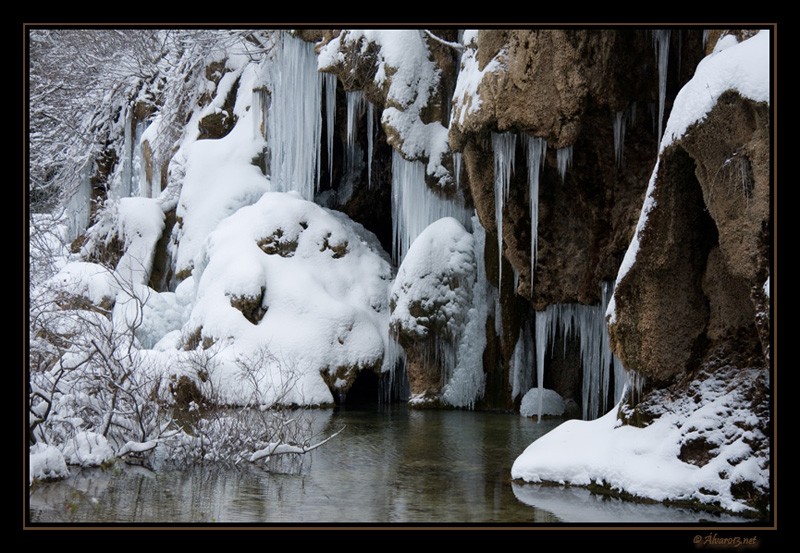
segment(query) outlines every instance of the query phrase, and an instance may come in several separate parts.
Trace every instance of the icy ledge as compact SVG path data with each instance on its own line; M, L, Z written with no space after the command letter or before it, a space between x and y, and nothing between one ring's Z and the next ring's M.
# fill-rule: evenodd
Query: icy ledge
M512 478L534 483L543 482L582 486L598 485L622 495L629 494L643 500L682 503L735 513L754 514L755 510L736 497L732 490L747 483L761 489L768 489L768 470L766 460L752 452L750 444L765 437L755 425L757 417L750 408L748 385L763 377L759 369L746 369L731 378L730 373L709 375L705 380L693 382L682 397L672 402L661 396L655 401L660 416L643 428L623 424L619 417L620 409L626 409L622 402L604 416L593 421L569 420L530 445L515 461L511 469ZM708 449L705 458L691 454L700 442Z

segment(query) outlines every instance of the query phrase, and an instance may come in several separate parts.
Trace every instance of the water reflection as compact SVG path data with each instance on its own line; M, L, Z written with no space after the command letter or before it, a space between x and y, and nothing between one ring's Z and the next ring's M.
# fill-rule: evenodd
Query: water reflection
M593 494L587 489L575 487L564 487L547 485L521 484L514 482L512 488L515 496L522 502L533 507L551 512L559 521L571 522L614 523L618 522L633 523L637 522L648 523L670 523L707 521L713 523L745 522L749 519L728 515L719 515L708 513L699 513L689 509L670 507L659 504L646 504L627 501Z
M267 472L250 466L239 469L196 468L155 472L135 467L121 467L105 471L99 469L77 470L65 481L37 485L30 494L31 519L35 522L364 522L479 522L518 523L566 521L675 520L698 520L700 515L664 507L633 504L611 505L583 490L553 488L537 491L510 483L510 468L515 458L529 443L559 424L560 420L535 421L518 415L453 411L415 411L395 406L378 410L319 410L306 412L313 420L314 431L325 436L347 426L341 435L304 458L301 474Z

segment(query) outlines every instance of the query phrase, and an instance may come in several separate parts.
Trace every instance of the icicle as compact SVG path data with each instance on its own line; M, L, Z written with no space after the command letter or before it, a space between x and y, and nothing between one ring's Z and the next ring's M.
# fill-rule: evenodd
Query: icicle
M464 208L463 199L460 195L454 199L446 199L433 192L425 183L425 166L419 161L408 162L395 150L393 150L392 163L392 208L393 242L392 251L395 262L399 265L415 238L429 225L440 218L449 216L455 218L469 230L471 226L471 213Z
M153 197L150 184L147 180L146 163L142 153L141 138L147 124L143 121L138 121L133 129L132 146L131 178L130 191L130 196L137 195L144 197Z
M80 170L78 180L74 187L70 193L66 202L67 207L66 212L68 216L69 224L69 236L71 242L84 233L88 226L90 221L91 205L91 193L92 189L91 180L91 170L94 166L94 162L91 158Z
M271 96L268 90L262 86L253 90L253 105L254 115L253 119L254 127L254 139L266 139L268 124L267 122Z
M558 171L563 183L567 169L571 166L572 162L573 150L573 145L569 145L569 146L562 148L557 149L557 165Z
M708 29L704 29L703 31L702 40L703 47L705 50L708 41L710 30Z
M514 170L515 158L516 134L508 133L492 133L492 145L494 156L495 194L495 214L497 229L499 282L502 282L502 244L503 240L502 233L503 206L508 197L511 175Z
M490 303L489 299L490 289L486 276L484 257L486 234L476 215L471 216L474 240L473 250L477 266L476 278L472 286L472 302L465 325L457 342L455 365L452 371L448 371L449 376L442 395L445 402L456 407L474 408L475 401L484 396L485 386L485 374L483 370L483 355L486 345L486 320Z
M618 111L614 113L613 127L614 143L615 159L617 166L621 166L623 161L623 153L626 121L624 111Z
M537 385L539 389L537 411L537 420L540 421L542 413L542 400L543 392L545 351L548 341L548 332L550 325L550 318L552 315L551 305L544 311L537 311L535 315L536 349L536 363Z
M669 50L670 34L670 30L653 30L653 40L658 67L659 80L658 131L658 140L660 141L663 129L663 117L665 106Z
M313 201L318 185L320 169L322 74L317 71L317 62L313 44L292 37L287 33L283 33L276 48L276 58L271 66L273 93L268 122L269 143L271 151L271 185L273 190L280 191L296 190L303 198Z
M367 148L368 162L367 160L368 178L368 188L371 188L371 180L372 164L373 152L374 130L374 107L371 102L367 102L367 137L368 143Z
M457 189L460 189L461 185L460 179L462 166L462 152L453 152L453 170L455 183Z
M543 169L546 152L547 143L545 139L538 137L531 137L525 134L523 138L527 156L528 178L529 187L531 230L531 287L533 290L533 286L536 264L538 253L538 217L539 189L540 175Z
M347 170L350 171L356 166L356 159L357 118L363 113L364 105L363 91L358 91L351 91L346 93L347 109L347 129L346 158Z
M133 158L133 153L134 147L132 134L132 117L130 109L125 117L123 141L121 165L122 171L119 189L115 191L117 196L122 198L131 196L132 190Z
M602 305L590 306L578 304L551 304L544 311L536 312L536 361L538 385L541 389L543 384L545 351L549 344L552 356L556 336L560 333L566 354L566 346L570 336L576 336L579 340L583 379L582 394L583 418L587 420L594 419L605 413L608 408L607 400L610 384L612 366L615 382L615 402L620 399L627 378L626 373L620 362L611 352L605 314L612 292L611 286L607 283L602 284Z
M653 133L655 133L657 129L657 121L658 123L656 112L657 110L655 102L648 102L648 109L651 118L652 128Z
M336 95L337 77L332 74L323 74L323 78L325 90L326 128L328 171L330 183L333 184L333 152L335 129Z
M531 389L532 383L533 369L536 364L533 340L533 335L531 331L531 323L528 319L520 330L520 332L510 364L510 384L512 388L512 400Z

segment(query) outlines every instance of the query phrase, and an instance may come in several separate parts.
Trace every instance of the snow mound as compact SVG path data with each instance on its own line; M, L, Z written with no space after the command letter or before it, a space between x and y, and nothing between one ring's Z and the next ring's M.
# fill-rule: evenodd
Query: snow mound
M472 287L475 280L476 265L473 238L457 220L451 217L445 217L431 224L418 236L409 249L400 267L391 291L391 303L393 307L391 325L401 336L405 335L417 339L423 339L432 332L450 338L458 335L472 300Z
M622 424L619 405L602 417L593 421L569 420L534 442L513 462L512 478L532 482L548 482L584 486L594 483L639 497L659 501L683 501L715 505L732 512L745 512L751 510L735 492L736 488L751 486L757 490L767 490L769 485L768 459L753 452L753 445L766 439L758 427L758 417L753 411L748 399L756 382L764 378L763 370L750 369L737 371L734 377L720 370L702 380L695 381L680 399L670 401L668 392L653 400L657 418L644 428Z
M544 388L542 391L542 410L540 414L550 416L562 416L566 410L566 405L563 399L558 393L553 390ZM520 408L520 413L522 416L529 417L537 416L538 412L538 404L540 392L540 388L532 388L522 397Z
M63 456L67 464L78 465L85 467L98 466L115 457L113 450L104 436L93 432L79 432L62 446Z
M70 474L63 455L56 447L48 444L38 443L31 447L29 451L29 481L31 484L35 480L48 480L64 478Z
M85 262L71 262L66 265L54 276L48 282L49 286L53 289L76 296L81 296L86 298L94 304L99 305L115 298L119 288L114 274L104 266L95 263Z
M160 203L155 199L137 197L121 198L118 207L119 214L118 221L118 235L124 238L125 252L118 263L116 270L126 282L142 284L148 282L156 245L165 227L165 217Z
M197 256L195 269L196 299L183 336L200 334L218 347L217 366L211 378L221 403L243 404L250 401L304 405L332 403L332 396L326 381L351 383L359 369L380 369L388 343L388 290L393 272L383 253L375 250L376 240L364 240L365 228L300 197L297 193L270 192L225 220L211 233ZM292 383L287 390L287 376Z

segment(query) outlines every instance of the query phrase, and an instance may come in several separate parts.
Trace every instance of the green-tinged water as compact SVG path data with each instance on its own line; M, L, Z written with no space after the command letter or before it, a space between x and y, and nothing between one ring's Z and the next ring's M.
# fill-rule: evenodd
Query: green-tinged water
M414 411L399 405L379 410L319 410L307 412L325 435L347 426L339 436L306 456L300 474L278 474L251 467L240 469L202 467L154 472L140 467L123 466L106 470L70 468L72 475L64 481L37 484L30 493L31 522L258 522L281 523L294 522L435 523L439 522L542 523L581 521L644 521L653 522L718 520L706 514L656 505L644 505L594 497L586 489L511 485L510 470L513 461L530 443L562 422L558 419L538 422L517 415L458 411Z

